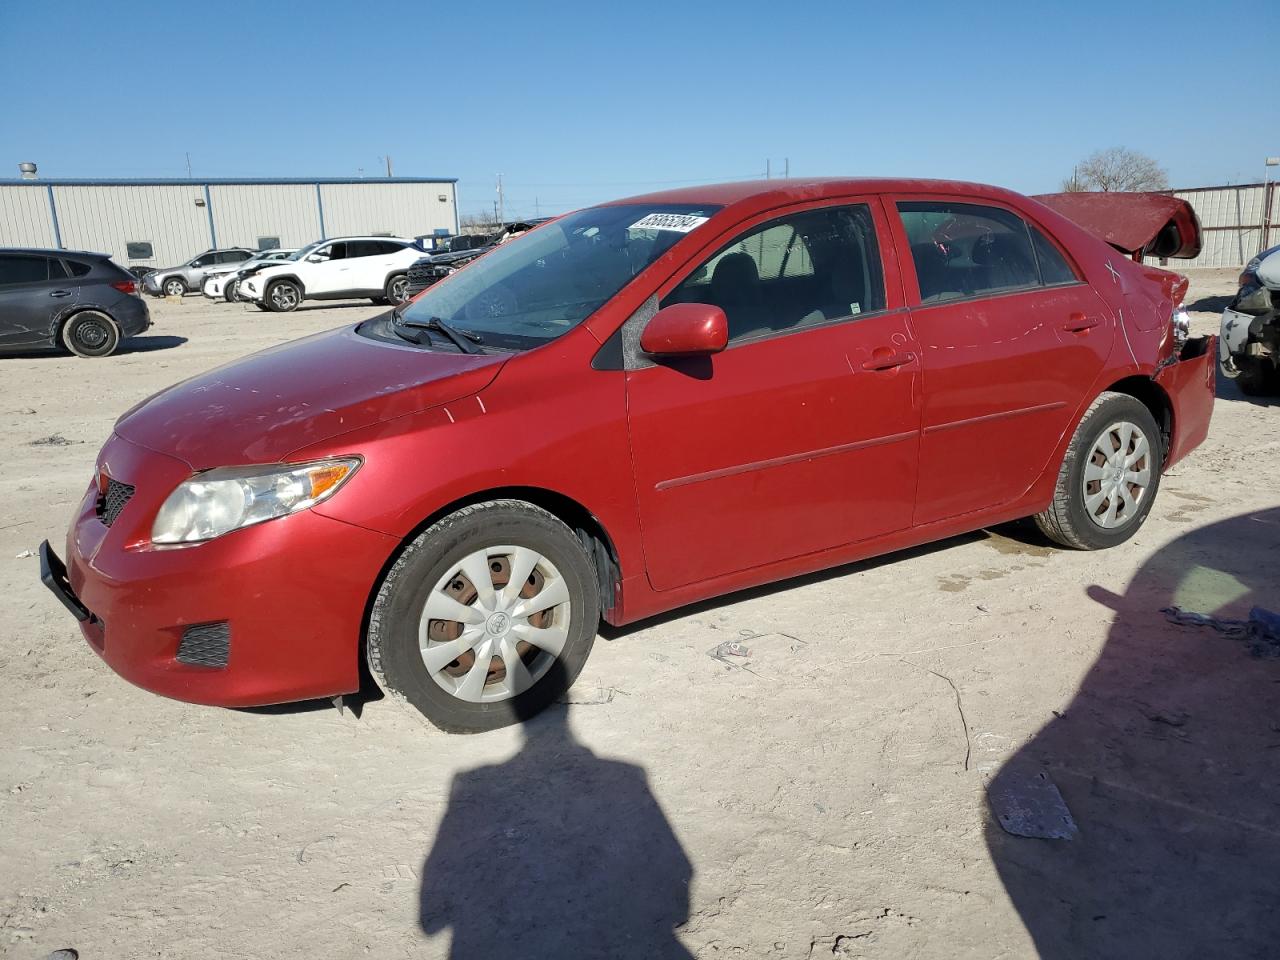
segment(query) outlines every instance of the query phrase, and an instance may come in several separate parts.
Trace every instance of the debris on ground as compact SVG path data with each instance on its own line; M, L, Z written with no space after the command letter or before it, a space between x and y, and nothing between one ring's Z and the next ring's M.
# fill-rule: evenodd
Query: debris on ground
M1184 610L1176 606L1161 609L1169 621L1181 626L1202 626L1209 627L1224 635L1245 641L1252 656L1262 658L1280 658L1280 614L1255 606L1250 610L1248 618L1243 620L1219 617L1197 612Z
M34 552L28 549L20 552L15 555L15 559L20 559L29 558L35 556Z
M729 656L743 658L751 657L751 650L738 640L724 641L708 652L712 658L728 663L725 658Z
M70 440L59 434L51 434L51 435L33 440L28 444L32 446L63 446L72 445L75 441Z
M1072 840L1078 835L1079 829L1056 785L1045 771L1021 773L1005 769L987 788L991 808L1003 829L1012 835L1030 838Z

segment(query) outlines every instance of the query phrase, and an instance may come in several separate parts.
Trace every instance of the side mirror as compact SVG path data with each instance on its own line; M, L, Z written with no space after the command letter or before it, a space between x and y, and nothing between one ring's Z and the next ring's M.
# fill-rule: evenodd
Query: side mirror
M306 258L309 263L321 263L326 262L329 258L326 256L318 254L311 254Z
M651 318L640 336L640 347L645 353L660 356L691 355L707 355L724 351L728 340L728 328L727 317L722 309L712 305L697 303L680 303L661 309Z

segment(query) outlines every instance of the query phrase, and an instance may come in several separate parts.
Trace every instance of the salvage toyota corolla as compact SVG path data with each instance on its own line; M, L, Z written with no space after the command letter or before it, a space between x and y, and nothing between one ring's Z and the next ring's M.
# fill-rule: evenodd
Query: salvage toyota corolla
M1078 549L1106 548L1131 538L1151 510L1162 472L1205 439L1214 397L1212 339L1189 339L1181 322L1186 280L1139 263L1043 203L991 186L912 180L796 180L676 190L584 209L528 233L380 318L269 350L165 390L124 414L103 450L66 542L66 565L44 544L41 572L102 658L127 680L171 698L236 707L357 692L362 656L381 686L448 731L484 731L527 716L559 695L583 668L601 619L619 625L702 599L1033 514L1052 539Z

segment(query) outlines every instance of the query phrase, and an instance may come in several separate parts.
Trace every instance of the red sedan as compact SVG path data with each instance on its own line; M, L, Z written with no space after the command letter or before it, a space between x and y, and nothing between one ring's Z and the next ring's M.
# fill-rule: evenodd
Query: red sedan
M44 544L42 574L99 654L124 678L165 696L236 707L356 692L363 656L384 688L450 731L476 731L508 724L550 703L581 670L602 619L618 625L712 596L1031 515L1055 541L1080 550L1115 546L1132 536L1150 512L1163 471L1205 439L1214 397L1214 350L1178 322L1186 281L1136 262L1039 201L984 185L912 180L822 180L749 183L671 191L583 209L533 231L433 287L400 311L258 354L166 390L123 415L105 447L68 537L66 565Z

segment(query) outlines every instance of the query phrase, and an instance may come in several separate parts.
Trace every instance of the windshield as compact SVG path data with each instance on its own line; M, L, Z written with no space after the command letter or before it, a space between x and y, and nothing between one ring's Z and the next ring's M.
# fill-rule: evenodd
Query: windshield
M403 324L422 325L436 317L455 327L481 336L486 345L523 350L560 336L582 322L686 234L706 222L719 206L678 204L627 204L591 208L570 214L496 248L427 291L403 310Z
M301 248L286 258L288 261L297 261L302 259L327 242L322 240L311 243Z

